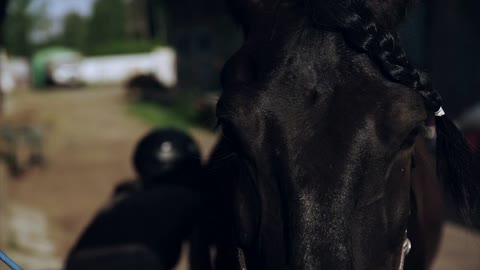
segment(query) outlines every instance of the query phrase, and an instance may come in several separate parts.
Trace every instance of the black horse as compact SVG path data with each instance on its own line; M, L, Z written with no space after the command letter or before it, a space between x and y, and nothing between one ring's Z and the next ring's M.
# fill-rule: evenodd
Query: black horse
M442 189L436 177L437 166L452 199L467 217L474 203L477 187L468 174L469 155L464 137L444 114L440 96L434 90L427 74L421 73L411 65L399 44L395 29L413 0L230 0L229 4L244 33L244 44L225 65L222 75L223 92L217 106L217 115L224 137L211 158L210 170L217 179L224 198L232 203L223 205L226 227L223 241L219 247L220 269L240 269L238 258L247 269L322 269L401 269L406 255L405 248L410 237L414 248L406 264L406 269L428 269L436 250L442 223ZM421 134L426 122L435 117L437 130L437 164Z

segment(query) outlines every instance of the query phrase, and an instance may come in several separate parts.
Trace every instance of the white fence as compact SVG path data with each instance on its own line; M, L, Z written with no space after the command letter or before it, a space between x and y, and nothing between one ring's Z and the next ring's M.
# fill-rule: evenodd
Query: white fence
M149 74L153 75L165 86L170 88L175 86L177 82L176 55L175 50L168 48L163 48L155 50L151 53L114 56L91 57L82 59L78 67L78 78L80 82L87 84L121 83L132 78L137 75L145 75Z

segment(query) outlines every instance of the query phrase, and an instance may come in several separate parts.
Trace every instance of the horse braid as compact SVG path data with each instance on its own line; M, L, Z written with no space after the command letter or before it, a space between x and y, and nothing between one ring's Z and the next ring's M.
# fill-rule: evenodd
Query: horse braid
M446 188L461 212L463 217L467 220L477 203L476 199L478 192L479 183L475 183L471 175L472 165L472 156L469 151L468 141L455 125L446 115L442 115L442 99L439 93L434 89L428 74L422 73L409 62L405 52L400 45L398 34L384 29L378 21L373 13L364 0L331 0L315 1L311 0L308 9L313 11L312 18L317 26L335 30L342 33L348 45L361 53L367 54L389 80L406 86L416 91L422 96L427 110L432 114L436 114L437 144L438 169L445 182Z

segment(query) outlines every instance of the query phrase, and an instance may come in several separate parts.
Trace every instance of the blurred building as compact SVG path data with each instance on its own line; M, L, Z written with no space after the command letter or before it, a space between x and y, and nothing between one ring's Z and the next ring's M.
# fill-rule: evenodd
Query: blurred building
M432 70L435 77L436 85L442 93L448 108L451 108L452 113L458 114L464 111L480 101L480 18L478 14L480 10L480 1L476 0L466 0L462 1L454 0L438 0L436 1L429 1L431 6L429 9L429 21L431 29L431 56Z
M179 82L178 88L188 90L220 90L219 75L224 63L233 53L240 44L241 38L239 28L235 26L227 10L224 0L140 0L129 0L127 31L129 35L140 40L156 40L163 42L177 50Z
M435 1L427 1L418 8L410 13L409 20L403 25L402 38L409 55L414 63L432 73L434 81L434 85L441 94L449 114L457 116L474 105L480 102L480 18L478 14L480 7L480 2L475 0L439 0Z
M178 59L179 87L185 89L194 89L215 90L220 89L219 75L224 63L233 53L240 43L241 37L239 30L234 24L227 10L224 0L209 0L205 1L191 0L166 0L165 13L167 16L167 38L169 45L173 46L177 51Z

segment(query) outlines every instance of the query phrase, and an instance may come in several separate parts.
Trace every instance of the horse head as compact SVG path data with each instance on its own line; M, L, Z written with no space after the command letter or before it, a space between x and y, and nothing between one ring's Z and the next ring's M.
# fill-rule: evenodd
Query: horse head
M416 145L428 118L442 114L440 97L431 87L428 77L411 66L399 44L394 29L412 1L346 0L231 0L230 6L234 16L244 30L244 43L225 65L222 74L223 93L217 106L217 114L224 136L221 146L235 156L234 169L229 170L232 181L234 241L243 251L248 269L398 269L403 259L402 251L411 207L412 180L424 164L416 162ZM468 194L457 191L468 183L454 178L454 194L464 202ZM442 130L455 128L447 121ZM462 174L458 165L453 175ZM459 135L451 130L450 136Z

